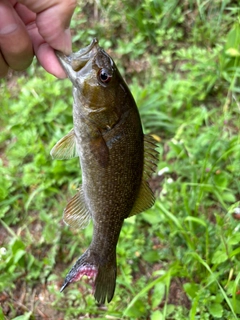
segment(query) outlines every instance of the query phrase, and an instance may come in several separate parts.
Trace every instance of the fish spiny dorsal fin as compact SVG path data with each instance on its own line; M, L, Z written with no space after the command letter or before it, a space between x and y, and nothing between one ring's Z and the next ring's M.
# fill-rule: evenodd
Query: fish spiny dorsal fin
M155 171L157 167L158 161L158 153L155 148L157 147L156 143L153 137L149 135L145 135L144 138L144 164L142 180L138 194L136 200L132 209L128 217L129 217L144 211L148 209L154 205L155 199L154 195L148 183L148 180Z
M50 153L53 159L63 160L68 159L74 158L79 156L76 149L76 145L75 138L74 129L72 129L68 134L58 141L54 147L52 149Z
M68 203L64 211L63 219L65 223L74 228L85 228L88 224L91 218L91 215L88 209L85 204L84 193L83 195L82 187L80 187L79 191Z

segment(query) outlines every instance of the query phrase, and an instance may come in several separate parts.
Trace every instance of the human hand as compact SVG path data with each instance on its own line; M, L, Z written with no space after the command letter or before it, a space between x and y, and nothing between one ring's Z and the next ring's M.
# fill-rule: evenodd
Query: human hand
M0 78L6 76L9 68L20 71L25 69L30 65L35 54L40 63L46 71L54 75L59 78L65 78L66 75L54 53L54 49L61 51L67 55L71 53L71 36L69 27L72 15L76 6L76 0L0 0Z

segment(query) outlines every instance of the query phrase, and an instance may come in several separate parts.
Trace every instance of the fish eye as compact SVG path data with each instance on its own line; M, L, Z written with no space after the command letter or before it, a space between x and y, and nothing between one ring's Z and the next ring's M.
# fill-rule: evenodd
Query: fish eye
M99 79L102 83L106 83L110 82L110 81L112 77L112 75L110 75L106 69L100 69L98 73L98 77Z

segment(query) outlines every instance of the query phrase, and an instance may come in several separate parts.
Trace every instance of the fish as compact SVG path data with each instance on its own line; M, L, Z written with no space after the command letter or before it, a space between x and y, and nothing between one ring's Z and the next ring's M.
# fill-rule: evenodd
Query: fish
M85 228L91 219L93 223L93 234L91 244L76 262L66 276L61 291L65 289L68 285L81 279L84 275L93 280L93 291L96 301L100 304L111 301L115 291L117 273L116 248L123 223L125 219L148 209L153 206L155 200L153 192L150 187L148 181L156 169L158 161L158 154L155 141L151 135L144 135L138 109L134 99L127 85L112 58L99 45L97 39L93 39L89 46L67 56L60 52L55 52L73 86L73 129L54 146L50 153L53 159L69 159L75 157L79 157L82 175L82 183L77 192L69 202L64 210L63 219L65 223L74 228Z

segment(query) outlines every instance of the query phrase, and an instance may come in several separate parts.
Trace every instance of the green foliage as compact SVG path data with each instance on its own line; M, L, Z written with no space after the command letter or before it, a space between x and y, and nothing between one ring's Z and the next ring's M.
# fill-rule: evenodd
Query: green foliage
M78 159L63 161L52 160L49 153L56 142L72 129L72 102L71 85L68 80L60 81L49 75L34 62L25 75L13 75L9 80L0 82L1 105L0 136L0 300L0 319L36 319L40 317L72 319L83 318L107 319L238 319L240 315L240 237L239 232L240 182L240 114L239 110L240 74L240 32L239 7L236 1L187 1L166 0L122 1L103 0L99 1L80 1L72 22L74 50L87 45L93 37L98 36L101 45L111 53L129 85L138 105L145 131L152 132L159 141L159 171L150 182L156 192L156 204L146 212L125 220L117 248L118 264L117 288L113 301L106 307L96 305L91 293L91 284L84 280L72 285L62 294L59 289L66 274L73 262L85 249L91 241L92 225L80 232L71 230L62 223L62 212L68 200L75 192L81 181Z

